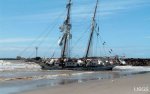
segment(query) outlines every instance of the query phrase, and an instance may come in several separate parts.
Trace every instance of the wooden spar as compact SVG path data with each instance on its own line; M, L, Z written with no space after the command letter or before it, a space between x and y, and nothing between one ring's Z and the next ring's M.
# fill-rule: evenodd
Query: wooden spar
M68 53L69 47L68 48L69 41L70 31L71 27L70 18L71 4L71 0L69 0L69 2L66 7L67 9L67 17L64 23L65 28L64 33L65 38L64 36L64 38L62 51L61 56L62 59L65 60L63 59L68 57Z
M92 39L93 39L93 35L95 28L95 19L98 5L98 0L97 1L94 13L94 15L92 19L92 24L91 31L88 44L85 57L86 59L88 57L91 45Z

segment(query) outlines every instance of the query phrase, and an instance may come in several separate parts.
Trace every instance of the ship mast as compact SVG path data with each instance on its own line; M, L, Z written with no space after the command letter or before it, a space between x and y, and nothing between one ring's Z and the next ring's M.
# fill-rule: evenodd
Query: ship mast
M90 35L87 48L85 57L86 59L89 55L91 48L92 41L93 39L93 35L95 28L95 19L97 10L98 4L99 1L97 0L97 1L94 13L92 20L92 23Z
M70 15L71 9L71 4L72 6L71 1L72 0L69 0L68 4L66 5L67 11L67 16L63 24L60 28L60 29L63 34L60 40L59 44L61 47L61 59L65 60L63 59L68 58L69 58L70 52L69 54L70 50L69 47L70 49L69 45L70 47L70 40L72 36L70 31L71 29Z

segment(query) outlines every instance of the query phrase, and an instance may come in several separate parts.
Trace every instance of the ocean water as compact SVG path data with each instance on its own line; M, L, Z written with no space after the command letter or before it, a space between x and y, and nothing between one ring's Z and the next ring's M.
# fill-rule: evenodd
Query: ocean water
M135 73L135 72L133 73L129 71L124 72L118 71L112 71L94 72L89 72L71 71L42 71L26 72L21 71L17 72L6 72L0 73L1 74L0 77L1 78L0 85L0 90L2 94L13 94L24 91L29 91L29 90L47 87L51 87L52 86L68 84L73 83L80 83L85 82L91 80L99 80L104 79L119 78L125 76L129 76L141 73L143 73L144 72L139 72Z
M6 70L6 69L0 71L0 93L3 94L15 94L20 92L27 91L40 88L56 86L57 85L61 85L75 83L80 83L92 80L99 80L104 79L119 78L125 76L131 76L137 74L150 72L149 67L143 67L137 68L129 66L125 67L125 66L116 67L113 71L96 71L98 72L90 71L78 71L60 70L56 70L44 71L39 69L35 70L34 70L31 68L25 67L20 69L17 65L17 68L12 68ZM12 65L11 63L11 67L13 67L13 64L15 65L16 67L16 62L15 64L13 63ZM10 67L10 63L9 65ZM35 66L34 67L35 69Z

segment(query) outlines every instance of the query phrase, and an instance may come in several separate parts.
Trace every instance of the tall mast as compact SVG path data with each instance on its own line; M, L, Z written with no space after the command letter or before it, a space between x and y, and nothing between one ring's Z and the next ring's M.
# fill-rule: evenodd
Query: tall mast
M88 44L85 57L86 59L89 55L89 53L91 49L91 44L93 39L93 35L95 28L95 19L97 11L98 3L100 1L97 0L97 1L94 13L92 20L91 32L90 35Z
M61 49L61 57L62 59L67 58L69 57L69 53L70 49L69 50L70 46L69 48L70 42L70 40L72 36L70 31L71 29L70 15L71 9L71 4L72 6L71 1L72 0L69 0L68 4L66 5L67 11L67 15L66 19L61 27L60 28L62 33L63 31L63 35L59 44L62 48Z

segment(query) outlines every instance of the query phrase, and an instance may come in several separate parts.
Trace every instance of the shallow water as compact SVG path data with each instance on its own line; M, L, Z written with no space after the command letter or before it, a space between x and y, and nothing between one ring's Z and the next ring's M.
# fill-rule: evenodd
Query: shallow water
M109 71L97 72L93 72L75 71L14 71L8 72L10 71L6 71L4 72L0 72L0 90L2 94L12 94L23 91L27 91L29 90L47 87L59 85L61 85L73 83L80 83L85 82L91 80L99 80L104 79L119 78L125 76L130 76L136 74L144 73L146 72L141 72L123 71Z

